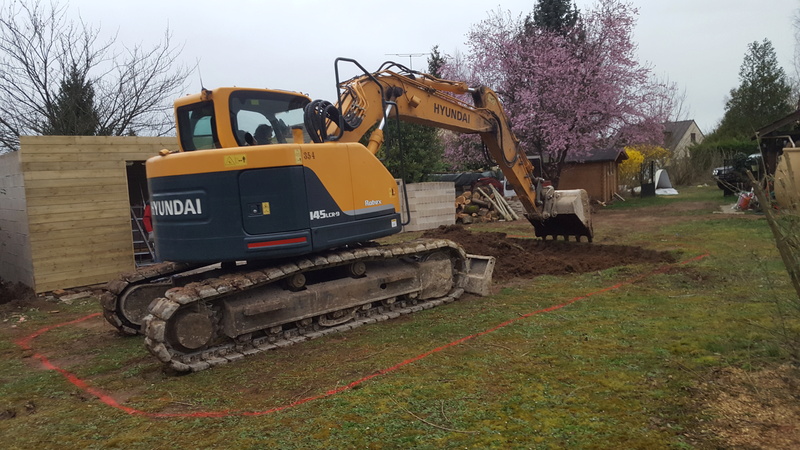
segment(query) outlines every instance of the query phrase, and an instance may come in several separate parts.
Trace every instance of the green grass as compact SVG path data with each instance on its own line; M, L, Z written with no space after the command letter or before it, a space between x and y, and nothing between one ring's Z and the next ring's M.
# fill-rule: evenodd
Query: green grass
M709 252L710 257L646 277L622 288L580 300L562 309L526 318L486 335L476 337L337 394L276 413L251 417L149 419L116 411L77 389L56 372L45 371L12 341L38 328L95 311L82 305L60 306L58 315L39 311L17 329L0 323L0 411L15 409L17 417L0 421L5 446L13 448L171 448L176 446L236 448L592 448L691 448L685 435L694 435L707 417L691 392L704 375L728 366L752 369L782 362L786 357L770 331L773 310L772 297L794 295L763 218L716 216L708 210L665 211L686 219L644 234L639 230L619 230L608 238L613 243L634 243L658 250L675 250L683 260ZM263 411L331 390L458 339L481 332L509 320L654 271L654 266L636 265L565 277L548 276L508 285L489 298L470 297L402 319L381 323L257 356L247 361L188 376L166 376L136 339L120 338L101 327L62 327L34 340L35 349L67 364L69 369L95 386L117 396L125 405L152 412ZM676 198L635 200L613 208L634 208L637 214L663 213L664 205L684 203L724 204L717 188L693 188ZM703 436L702 448L718 445ZM508 224L509 234L525 225ZM35 404L35 412L27 411L26 404Z

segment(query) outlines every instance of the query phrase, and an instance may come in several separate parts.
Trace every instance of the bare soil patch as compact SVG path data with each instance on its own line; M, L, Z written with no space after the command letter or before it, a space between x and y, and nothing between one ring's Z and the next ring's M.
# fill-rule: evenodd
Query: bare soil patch
M448 239L461 245L468 253L496 257L496 265L493 278L497 283L517 278L530 278L542 275L560 275L590 272L625 265L641 263L674 263L676 258L670 253L650 250L635 246L607 245L579 242L552 241L512 238L501 232L472 232L460 225L452 225L425 232L422 237Z
M700 432L705 435L724 442L725 447L754 449L793 448L800 448L800 396L798 392L800 375L797 368L787 364L777 367L772 367L750 372L734 367L724 368L713 373L698 386L704 409L712 418Z
M704 201L696 201L688 202L680 201L647 208L647 213L643 214L641 209L598 209L593 216L596 237L599 243L607 240L611 234L615 234L622 230L635 230L641 232L655 231L666 225L672 225L682 223L687 221L718 220L728 219L733 220L757 220L762 216L751 214L721 214L719 203ZM687 214L693 215L687 218Z

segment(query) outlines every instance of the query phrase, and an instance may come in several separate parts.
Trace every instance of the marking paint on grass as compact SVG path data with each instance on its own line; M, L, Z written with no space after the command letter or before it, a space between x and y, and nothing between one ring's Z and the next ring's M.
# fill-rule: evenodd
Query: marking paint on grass
M408 365L477 337L483 336L533 316L559 310L581 300L619 289L655 275L665 272L677 265L684 265L704 259L711 254L706 253L672 265L662 266L652 271L586 294L572 298L562 303L527 313L496 325L481 332L466 336L408 359L335 389L328 390L324 393L298 400L279 407L257 411L228 410L216 411L203 411L188 413L154 413L121 405L108 394L94 387L74 374L53 364L47 357L35 351L32 345L34 339L54 329L79 323L101 316L99 312L70 321L45 327L15 342L21 348L34 352L32 357L40 361L46 369L57 371L68 381L85 392L94 396L103 403L128 414L154 418L215 418L235 416L261 416L278 412L344 392L375 378L395 371Z

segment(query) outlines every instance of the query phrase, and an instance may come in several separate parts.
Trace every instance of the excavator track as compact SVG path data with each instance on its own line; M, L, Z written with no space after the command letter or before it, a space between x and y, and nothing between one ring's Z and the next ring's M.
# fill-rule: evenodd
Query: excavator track
M286 263L256 269L246 268L167 290L150 304L149 313L143 320L145 344L149 351L169 367L179 372L195 372L242 359L247 356L430 308L456 300L466 290L475 285L475 275L470 275L470 258L484 258L483 269L489 274L480 277L483 286L490 282L494 259L467 255L459 245L447 240L422 239L401 244L331 251Z
M100 299L104 318L122 334L131 335L141 334L142 320L147 313L147 308L152 299L162 295L170 288L175 286L171 276L196 269L203 266L184 263L164 262L144 267L133 273L123 274L119 278L108 282Z

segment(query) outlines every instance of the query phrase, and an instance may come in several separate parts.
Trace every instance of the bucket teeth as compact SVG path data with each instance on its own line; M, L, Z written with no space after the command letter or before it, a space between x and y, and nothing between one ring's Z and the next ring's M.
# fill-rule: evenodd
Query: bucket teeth
M541 215L537 217L528 217L535 229L536 236L545 239L549 237L557 238L561 235L565 238L574 237L578 240L585 236L591 243L593 236L593 232L588 194L582 189L554 191L553 195L549 197L542 209Z

